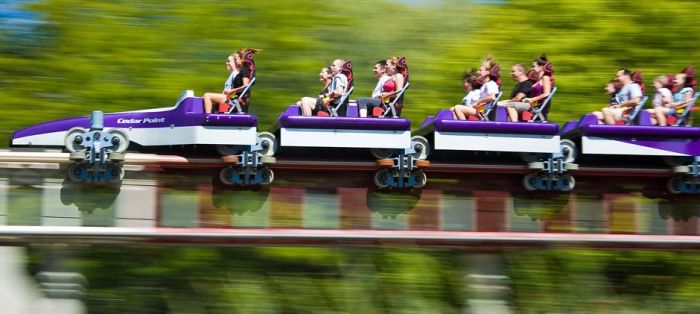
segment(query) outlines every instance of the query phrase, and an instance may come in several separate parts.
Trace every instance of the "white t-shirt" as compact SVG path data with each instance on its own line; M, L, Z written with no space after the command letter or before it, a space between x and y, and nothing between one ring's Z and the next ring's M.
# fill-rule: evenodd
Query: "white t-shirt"
M474 106L478 101L480 98L481 94L481 90L479 89L473 89L475 90L471 90L468 94L463 97L461 104L463 105L470 106Z
M658 89L654 97L653 103L652 103L654 107L661 106L663 106L663 98L671 99L672 101L672 95L671 91L667 88L663 87L663 88Z
M493 81L488 81L487 83L482 85L480 89L480 98L484 98L492 94L498 94L499 90L499 87L497 83Z
M634 98L639 98L643 97L640 85L634 82L631 82L621 88L619 92L616 95L620 103L622 103Z
M230 75L225 82L224 89L224 90L228 90L233 89L233 81L235 77L239 72L237 71L233 71Z
M340 87L343 91L344 94L347 90L348 80L346 75L340 73L336 75L335 75L332 80L330 85L329 92L333 92L334 91L338 88ZM337 105L339 101L341 97L337 97L332 103Z
M374 98L375 98L379 97L382 91L384 83L390 79L391 79L391 77L385 74L379 78L377 83L372 93L371 97Z

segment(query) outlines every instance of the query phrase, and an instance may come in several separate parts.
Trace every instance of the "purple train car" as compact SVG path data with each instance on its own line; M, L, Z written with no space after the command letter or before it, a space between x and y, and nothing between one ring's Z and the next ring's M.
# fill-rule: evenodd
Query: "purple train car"
M494 108L495 112L491 121L466 121L454 119L450 110L440 110L436 115L426 118L420 129L413 133L426 138L431 141L433 150L508 152L521 153L521 157L531 154L552 154L560 152L559 124L551 123L537 123L509 122L507 116L505 107L498 106Z
M572 161L583 155L657 156L662 157L665 163L672 167L675 174L667 183L667 188L673 193L679 193L700 194L700 139L700 128L696 127L666 126L652 126L649 112L641 111L635 121L636 125L606 125L598 124L597 118L591 114L585 115L578 121L572 121L565 124L561 130L562 142L562 151L567 153L564 159Z
M523 178L523 184L527 190L570 191L576 186L574 177L564 172L577 169L577 165L564 161L560 143L559 127L556 123L539 122L535 123L519 122L509 122L505 106L496 106L498 97L490 105L480 121L456 120L450 110L441 110L435 116L431 116L425 119L421 127L414 134L427 140L425 145L437 151L441 150L452 151L509 152L516 154L528 164L528 168L533 171Z
M427 157L427 147L423 147L424 140L411 136L411 129L410 120L403 118L386 118L360 117L357 104L353 101L348 101L346 115L342 117L303 116L298 105L290 106L278 117L270 131L280 136L280 147L340 148L369 149L372 155L376 158L384 161L391 160L391 166L386 169L380 169L375 173L374 181L378 188L421 188L427 183L427 177L421 169L420 162Z
M403 118L387 118L359 117L358 107L354 101L349 101L347 110L346 117L334 117L302 116L299 106L293 105L289 106L277 119L271 130L274 133L280 133L280 147L316 147L339 148L363 148L370 149L379 158L385 158L389 156L381 156L381 151L398 151L410 148L412 142L410 120Z
M605 125L599 124L597 119L593 114L584 115L580 120L568 122L562 128L561 135L564 140L562 145L570 147L571 154L567 158L574 159L582 155L617 155L640 156L662 156L672 166L679 162L685 161L689 162L696 156L700 156L700 128L696 127L664 126L652 126L649 112L641 111L635 125Z
M267 133L257 133L257 117L249 114L206 114L203 110L203 98L194 97L192 90L182 92L175 105L171 107L104 114L103 129L110 134L119 138L119 147L115 150L122 153L131 145L144 147L182 145L214 145L220 153L227 155L256 144L259 137L268 142L263 154L268 155L274 152L274 135ZM11 147L61 147L74 152L74 137L78 136L91 127L89 116L56 120L38 124L13 132L11 139Z

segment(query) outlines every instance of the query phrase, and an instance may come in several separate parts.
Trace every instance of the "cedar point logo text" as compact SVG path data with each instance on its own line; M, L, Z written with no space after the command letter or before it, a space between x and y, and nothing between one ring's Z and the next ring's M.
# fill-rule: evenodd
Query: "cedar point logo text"
M153 118L133 119L135 118L127 119L121 118L117 120L118 125L119 124L141 124L162 123L166 122L164 117L162 118Z

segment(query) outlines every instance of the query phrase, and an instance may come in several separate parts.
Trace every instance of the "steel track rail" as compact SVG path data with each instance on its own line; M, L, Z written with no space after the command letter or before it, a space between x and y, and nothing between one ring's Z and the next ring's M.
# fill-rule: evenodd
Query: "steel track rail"
M221 167L227 165L220 158L204 157L192 157L176 155L167 155L127 153L123 165L145 165L173 167ZM299 159L287 159L283 157L278 157L276 163L269 166L273 169L306 170L340 170L373 171L380 168L375 161L354 161ZM471 163L461 163L432 161L430 167L425 169L426 172L445 173L486 173L525 174L531 172L527 165L512 163L487 163L483 164ZM22 164L26 167L30 167L30 164L72 164L68 153L54 152L8 151L0 151L0 168L6 168L10 165ZM571 171L572 174L580 176L606 176L641 177L669 177L673 175L673 171L669 168L610 167L594 166L581 166L579 170Z
M482 248L505 247L577 246L617 248L686 249L695 250L700 249L700 236L668 235L596 234L560 233L475 232L441 231L349 230L285 229L212 229L152 228L90 227L12 226L0 226L0 243L17 244L46 242L47 243L67 243L71 242L90 243L148 243L171 244L220 245L322 245L375 246L391 244L399 244L438 247L478 247Z

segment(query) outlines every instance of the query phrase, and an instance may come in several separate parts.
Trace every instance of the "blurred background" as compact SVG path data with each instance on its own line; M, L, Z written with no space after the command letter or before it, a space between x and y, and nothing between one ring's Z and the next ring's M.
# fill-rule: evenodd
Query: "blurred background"
M558 90L551 113L552 120L561 123L602 107L607 101L602 88L621 66L642 71L647 84L657 75L676 72L700 61L700 2L689 0L652 1L626 0L551 1L461 0L356 0L156 1L0 0L0 95L5 113L0 121L0 137L7 138L13 130L47 120L87 114L94 109L109 112L172 106L182 90L220 91L228 74L223 59L243 46L263 49L255 57L258 71L251 109L265 130L286 106L319 90L317 71L337 57L353 60L356 80L354 98L369 95L376 82L371 70L374 63L389 56L406 55L411 73L412 88L407 92L405 114L416 127L428 115L457 103L463 95L461 75L490 54L501 64L504 90L514 87L509 75L511 64L527 64L544 52L553 62ZM521 312L526 313L584 312L699 312L700 256L696 251L554 247L499 250L471 250L385 246L371 248L327 247L212 247L102 244L45 244L3 248L0 273L31 278L45 269L66 269L83 274L88 284L83 311L93 313L229 313L234 312L299 313L356 312L377 313ZM41 212L47 208L67 209L94 220L91 212L79 211L79 204L58 204L57 195L0 178L0 199L15 197L16 202L0 202L0 221L8 225L46 225ZM19 305L24 283L6 280L0 287L0 298L16 313L34 312ZM388 229L403 229L394 220L406 213L386 208L391 214L371 213ZM623 214L617 221L626 226L636 221ZM697 235L697 212L689 219ZM552 216L531 217L544 224ZM648 200L635 191L631 198ZM144 205L136 203L129 206L137 211ZM189 188L183 194L196 194L196 188ZM590 197L600 200L600 190ZM580 225L591 220L578 217ZM686 216L674 219L687 223Z
M419 313L689 313L700 312L700 256L697 245L700 234L700 202L697 196L664 193L665 177L638 178L579 177L574 193L528 192L521 186L522 175L512 174L431 173L429 184L420 191L386 193L372 189L372 171L337 172L296 170L279 171L274 184L260 189L238 189L215 183L219 168L169 169L161 171L129 171L121 185L91 186L72 182L62 169L0 167L0 300L3 314L36 313ZM479 236L473 241L427 241L413 238L403 241L373 237L382 232L398 236ZM292 230L295 235L344 234L352 237L340 239L307 238L271 238ZM96 226L104 233L123 229L152 234L131 238L91 234ZM8 228L34 228L52 233L42 236L6 235ZM558 236L578 241L513 242L504 239ZM233 232L261 232L270 238L227 238ZM181 239L156 237L164 233L181 233ZM78 236L65 236L67 227ZM666 244L652 241L671 238ZM193 236L208 231L208 237ZM597 244L584 239L603 240ZM610 241L624 236L626 241Z
M554 100L551 119L558 122L575 119L606 104L603 88L619 67L641 70L647 83L658 75L677 72L700 59L700 22L696 16L700 3L689 0L672 0L663 2L623 0L561 1L452 0L322 1L310 0L266 1L78 1L4 0L0 5L0 96L5 112L0 128L6 138L12 130L45 120L87 114L96 108L108 112L171 106L182 90L193 89L198 96L207 91L220 91L228 75L224 61L229 54L243 47L262 48L256 59L258 80L253 94L251 112L258 115L262 128L266 128L284 108L305 95L313 95L320 89L317 73L334 58L353 60L356 79L354 98L369 95L376 81L371 70L374 63L389 56L406 55L411 73L412 89L407 93L405 114L416 127L428 115L459 102L463 94L461 80L463 72L478 66L483 56L492 55L501 63L504 90L510 90L514 85L509 76L511 64L529 64L544 52L552 61L559 90Z

